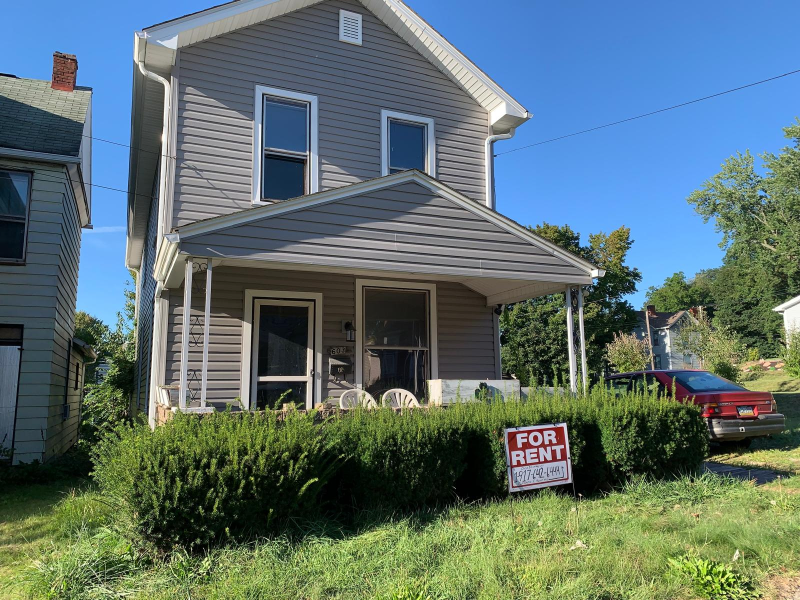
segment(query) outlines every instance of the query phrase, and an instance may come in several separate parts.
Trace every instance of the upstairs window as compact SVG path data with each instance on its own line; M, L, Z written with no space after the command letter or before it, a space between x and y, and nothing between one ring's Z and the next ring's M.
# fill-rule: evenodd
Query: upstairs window
M17 171L0 171L0 262L23 262L25 257L26 235L31 183L31 174Z
M382 141L382 175L388 175L411 169L419 170L435 177L435 136L433 119L383 110L382 115L381 137Z
M261 109L257 112L255 121L257 146L254 151L254 203L281 201L317 192L316 112L316 97L294 92L277 90L258 86L256 96L257 105Z

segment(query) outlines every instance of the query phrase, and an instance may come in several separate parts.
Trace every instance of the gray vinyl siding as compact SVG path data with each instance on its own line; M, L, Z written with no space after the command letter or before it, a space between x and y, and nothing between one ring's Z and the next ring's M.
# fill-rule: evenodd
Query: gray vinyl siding
M159 204L157 181L154 188L147 228L143 248L143 253L139 275L140 280L138 317L137 322L137 351L136 368L137 386L136 390L138 411L146 411L149 401L149 385L151 373L151 357L153 338L153 323L156 282L154 275L154 267L156 254Z
M355 0L332 0L179 50L178 57L178 128L173 226L177 226L251 207L254 101L256 84L315 95L319 101L320 191L381 176L380 111L386 109L435 119L437 178L469 197L484 202L484 142L488 132L488 113L448 78ZM363 46L356 46L338 41L339 8L363 14Z
M81 232L76 204L70 186L66 185L67 173L63 167L20 161L2 160L0 168L14 168L33 172L26 259L25 265L0 265L0 323L24 325L23 351L21 358L15 437L15 461L48 460L76 442L78 411L71 411L69 420L62 419L68 361L71 353L76 302Z
M229 402L240 396L240 386L242 351L242 320L244 316L244 294L246 289L305 292L314 292L323 294L322 335L323 350L331 346L355 346L354 342L345 342L341 330L342 321L355 319L356 276L317 272L253 269L223 266L214 268L212 282L208 385L208 400L215 403ZM484 297L457 283L441 282L437 284L438 316L439 374L441 378L494 378L495 363L493 314ZM179 385L183 313L183 289L174 289L169 296L168 333L166 359L166 384ZM202 334L202 320L204 301L204 278L200 275L193 285L192 314L200 318L195 332ZM350 374L345 381L327 380L323 386L323 397L337 397L345 389L352 386L354 374ZM202 369L202 344L190 345L189 369ZM199 379L189 387L199 391ZM327 372L327 357L323 357L323 369Z
M547 251L528 243L481 217L435 194L420 184L409 182L394 187L254 221L212 233L197 235L181 243L181 250L200 256L215 256L221 258L245 258L294 263L463 276L510 278L529 278L532 273L560 276L585 276L584 272Z

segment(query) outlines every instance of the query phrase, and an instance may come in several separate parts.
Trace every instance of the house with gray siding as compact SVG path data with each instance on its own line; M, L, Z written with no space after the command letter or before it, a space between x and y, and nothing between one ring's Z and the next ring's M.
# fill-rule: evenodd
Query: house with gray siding
M76 56L55 52L53 62L53 76L49 82L0 74L0 455L18 462L45 461L67 450L77 439L85 363L95 360L94 351L73 337L82 228L91 227L91 88L76 85L77 63Z
M137 308L138 403L154 424L161 409L205 412L232 404L245 410L272 408L291 400L310 409L355 387L375 394L398 386L424 399L431 380L501 380L498 315L503 305L547 294L567 292L570 330L573 309L582 316L582 288L602 274L594 266L539 237L495 210L493 144L510 138L531 116L527 109L400 0L238 0L146 28L135 34L126 266L138 271ZM570 357L573 375L585 351L581 342Z
M654 306L649 305L642 311L636 311L637 323L633 331L636 337L647 342L652 352L653 369L697 369L701 368L700 360L696 355L683 351L679 340L682 327L694 320L693 311L697 314L695 309L670 312L657 312Z

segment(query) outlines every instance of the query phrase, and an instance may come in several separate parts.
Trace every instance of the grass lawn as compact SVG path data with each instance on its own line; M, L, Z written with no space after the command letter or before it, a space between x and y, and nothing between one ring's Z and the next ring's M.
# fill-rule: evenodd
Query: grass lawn
M754 440L750 449L723 453L714 453L713 460L746 467L759 468L769 468L790 475L800 475L800 380L790 378L782 372L768 372L758 379L744 384L750 389L761 391L772 391L777 402L779 411L786 416L786 430L781 434L765 439ZM785 482L788 487L800 490L800 477L793 477Z
M51 543L55 532L53 516L54 508L60 501L69 495L70 489L78 485L79 481L66 482L60 481L50 485L40 484L6 487L0 494L0 596L8 599L21 597L21 590L17 578L23 568L31 563L31 557L36 556Z
M179 552L164 558L147 558L106 528L114 517L93 493L78 494L54 505L64 494L64 486L21 488L6 495L0 505L5 545L14 544L2 558L3 578L21 577L35 585L33 597L174 599L383 598L398 600L453 598L671 599L697 597L687 576L670 567L669 559L691 553L723 563L761 590L800 573L800 496L706 475L702 480L632 485L616 494L580 501L548 491L516 499L393 518L364 515L359 526L342 529L330 523L306 527L314 532L301 539L263 540L192 557ZM5 598L21 597L19 587L0 593ZM24 552L42 555L37 569Z

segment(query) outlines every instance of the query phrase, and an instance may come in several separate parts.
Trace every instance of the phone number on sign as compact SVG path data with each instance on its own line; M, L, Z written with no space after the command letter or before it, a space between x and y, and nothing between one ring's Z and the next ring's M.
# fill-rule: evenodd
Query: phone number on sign
M512 474L514 485L519 487L533 485L567 479L567 463L563 461L538 465L516 467L512 468Z

